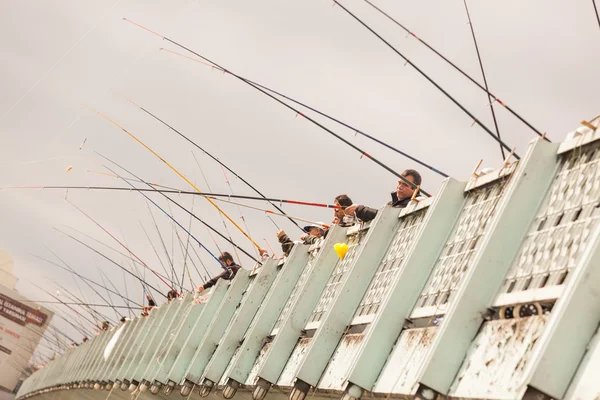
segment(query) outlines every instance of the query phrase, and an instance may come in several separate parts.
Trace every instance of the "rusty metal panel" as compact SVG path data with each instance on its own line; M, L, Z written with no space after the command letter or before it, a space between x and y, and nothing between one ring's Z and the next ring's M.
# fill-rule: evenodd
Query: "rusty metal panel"
M519 398L524 394L526 387L525 377L523 373L530 359L535 343L542 333L547 321L548 315L504 320L497 320L484 323L483 327L473 343L450 391L449 395L458 397L511 398Z
M245 383L247 385L254 385L258 377L258 374L267 358L267 355L271 346L272 342L267 342L263 347L260 352L252 369L248 376L248 378Z
M418 374L420 367L428 352L438 327L432 325L431 327L410 329L405 330L401 333L397 343L376 383L373 391L379 393L411 395L415 393L418 385Z
M364 333L348 334L343 337L324 373L318 385L318 389L335 390L343 390L349 372L354 360L361 348L362 342L364 338Z
M562 156L559 169L548 194L533 223L516 259L507 275L500 295L494 304L497 306L521 303L526 301L552 299L560 297L562 287L567 277L578 263L584 250L588 247L592 232L600 221L600 149L598 145L593 145Z
M458 285L465 273L471 266L472 257L479 247L483 235L487 233L488 222L494 215L507 183L512 175L508 175L483 187L474 189L467 193L464 206L449 238L446 243L429 279L418 300L415 308L411 314L411 318L420 318L443 314L448 307L451 295L456 291Z
M427 208L402 217L392 243L387 251L374 276L367 291L360 304L354 316L353 325L370 322L372 318L377 312L381 303L385 297L406 256L412 242L427 212Z
M349 249L344 258L337 263L316 306L311 315L308 321L306 329L315 329L321 321L328 309L330 304L336 296L337 292L342 286L341 284L345 273L352 267L355 256L364 243L363 239L366 235L367 230L361 230L354 235L348 236L348 244Z
M309 345L312 339L313 338L301 338L298 342L294 350L290 356L286 365L277 383L278 386L292 386L298 369L305 355L309 348Z

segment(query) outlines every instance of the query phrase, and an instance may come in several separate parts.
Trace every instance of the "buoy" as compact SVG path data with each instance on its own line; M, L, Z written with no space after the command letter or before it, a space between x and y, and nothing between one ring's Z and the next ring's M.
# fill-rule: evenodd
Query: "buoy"
M68 166L66 169L66 172L70 172L72 170L72 166Z
M336 253L340 259L343 259L348 251L348 245L345 243L337 243L334 245L334 249Z

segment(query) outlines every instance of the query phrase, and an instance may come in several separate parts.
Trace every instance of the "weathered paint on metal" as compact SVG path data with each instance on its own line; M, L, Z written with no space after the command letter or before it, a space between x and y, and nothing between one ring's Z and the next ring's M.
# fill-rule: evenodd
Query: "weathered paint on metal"
M418 385L418 371L430 348L434 336L438 328L436 325L431 327L410 329L405 330L401 333L397 343L374 387L375 392L409 395L415 393Z
M323 374L317 388L327 390L343 390L345 386L347 375L354 360L360 350L364 336L363 332L358 334L348 334L343 337L324 373Z
M532 317L504 320L496 320L485 323L481 331L473 343L450 391L450 396L463 397L488 398L491 394L495 398L519 398L524 392L526 388L523 372L530 359L535 344L542 332L547 320L548 316L533 316Z

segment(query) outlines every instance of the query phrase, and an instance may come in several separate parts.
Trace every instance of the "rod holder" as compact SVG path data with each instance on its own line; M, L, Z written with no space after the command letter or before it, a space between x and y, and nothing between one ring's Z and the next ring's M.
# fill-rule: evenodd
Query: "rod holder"
M124 379L121 384L120 387L120 388L122 391L126 391L130 384L128 380Z
M418 389L417 392L413 398L413 400L434 400L438 398L439 393L433 389L430 388L422 384L420 384Z
M271 383L262 378L259 378L253 391L252 396L253 400L263 400L266 396L272 385Z
M108 382L105 387L106 390L108 391L112 390L112 389L114 385L115 384L111 381L108 381Z
M289 397L290 400L304 400L309 391L311 387L309 384L299 379L297 379L294 385L294 387Z
M169 380L163 391L163 393L167 396L169 396L173 391L176 385L176 383L172 381Z
M158 394L163 384L155 380L152 385L150 389L150 392L154 395Z
M183 384L182 389L181 387L180 393L182 396L187 397L191 392L193 388L194 384L194 383L186 379Z
M233 379L229 378L225 387L222 392L225 399L232 399L240 386L239 382Z
M350 383L346 389L342 397L342 400L357 400L361 399L361 397L364 391L364 389L354 384Z
M202 397L207 397L211 392L214 386L214 382L208 379L204 379L204 380L199 390L199 395Z

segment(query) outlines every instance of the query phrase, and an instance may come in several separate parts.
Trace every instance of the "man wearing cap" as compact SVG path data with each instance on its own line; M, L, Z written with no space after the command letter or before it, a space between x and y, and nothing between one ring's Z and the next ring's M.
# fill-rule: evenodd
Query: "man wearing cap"
M405 208L410 202L415 190L412 186L419 187L422 181L421 176L416 170L408 169L403 172L402 175L405 179L401 179L399 180L395 191L391 193L392 201L387 204L397 208ZM344 213L354 216L364 222L366 222L374 219L379 210L362 205L352 205L345 208ZM411 184L407 183L408 180Z
M325 235L324 224L320 223L316 224L310 224L302 229L307 233L303 235L299 238L303 241L303 244L314 244L317 240ZM288 237L283 230L278 230L277 235L278 241L280 242L285 256L289 256L290 253L295 243Z

